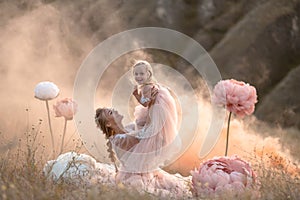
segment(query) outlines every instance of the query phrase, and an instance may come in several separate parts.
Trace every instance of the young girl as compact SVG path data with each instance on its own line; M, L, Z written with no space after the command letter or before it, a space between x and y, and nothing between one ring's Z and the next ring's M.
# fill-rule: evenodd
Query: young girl
M133 94L140 104L135 109L136 134L135 136L140 139L140 144L144 145L137 145L133 151L134 152L144 153L155 152L156 159L160 159L162 165L165 160L169 159L181 148L181 140L179 139L177 127L178 127L178 116L175 100L171 94L169 89L156 82L153 76L153 71L151 65L146 61L138 61L133 66L133 75L137 84L134 89ZM157 93L155 98L152 97Z
M148 115L148 111L151 106L155 101L155 99L150 100L153 95L154 92L157 92L158 88L156 84L156 82L153 77L153 71L151 65L146 61L137 61L133 66L133 73L134 79L137 84L134 88L133 94L137 100L140 104L140 106L135 107L135 114L134 112L136 127L136 129L140 129L144 127L149 120Z

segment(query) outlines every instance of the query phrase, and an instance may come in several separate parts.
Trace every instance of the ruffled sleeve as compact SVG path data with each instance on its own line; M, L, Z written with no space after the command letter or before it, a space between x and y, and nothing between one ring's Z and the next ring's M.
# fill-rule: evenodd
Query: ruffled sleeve
M114 147L115 146L114 148L121 149L125 151L128 151L139 142L139 138L138 140L136 137L126 134L118 134L111 138L110 139L112 143Z

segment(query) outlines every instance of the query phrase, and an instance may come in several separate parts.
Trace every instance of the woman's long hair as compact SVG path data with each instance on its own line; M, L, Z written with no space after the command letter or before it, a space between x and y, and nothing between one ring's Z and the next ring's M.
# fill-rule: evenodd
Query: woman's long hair
M107 138L107 142L106 144L108 148L107 151L108 151L110 160L114 163L116 171L117 173L118 171L118 169L116 165L116 159L115 154L112 149L112 144L109 139L110 137L111 136L115 134L114 130L110 127L108 127L106 126L107 122L107 117L105 112L105 108L99 108L96 110L95 121L96 123L98 128L100 128L105 136L106 140Z

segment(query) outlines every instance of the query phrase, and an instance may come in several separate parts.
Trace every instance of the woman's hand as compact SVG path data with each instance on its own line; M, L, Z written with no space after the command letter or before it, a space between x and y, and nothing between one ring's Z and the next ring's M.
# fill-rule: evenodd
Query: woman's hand
M150 101L148 105L149 106L153 105L157 96L158 92L158 88L154 86L153 86L151 90L151 96Z
M138 101L140 100L141 96L138 92L138 89L136 84L133 89L133 93L132 93Z
M137 85L134 85L133 91L133 95L134 95L138 94L138 90Z
M133 93L131 93L135 96L139 95L138 90L138 88L136 84L133 89Z
M158 93L158 88L154 86L153 86L151 90L151 100L155 100Z

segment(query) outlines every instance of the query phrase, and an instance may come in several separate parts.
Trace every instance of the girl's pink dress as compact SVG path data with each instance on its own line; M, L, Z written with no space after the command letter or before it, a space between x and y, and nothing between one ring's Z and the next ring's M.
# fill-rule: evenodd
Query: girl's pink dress
M178 135L178 116L175 99L167 88L160 85L156 84L158 91L154 104L150 106L149 110L146 108L142 108L141 105L137 106L135 114L137 119L143 119L146 115L151 120L142 128L128 133L136 137L140 140L138 143L128 150L121 149L114 145L115 150L121 163L121 171L128 172L141 173L155 171L161 166L172 160L181 147L181 141Z

